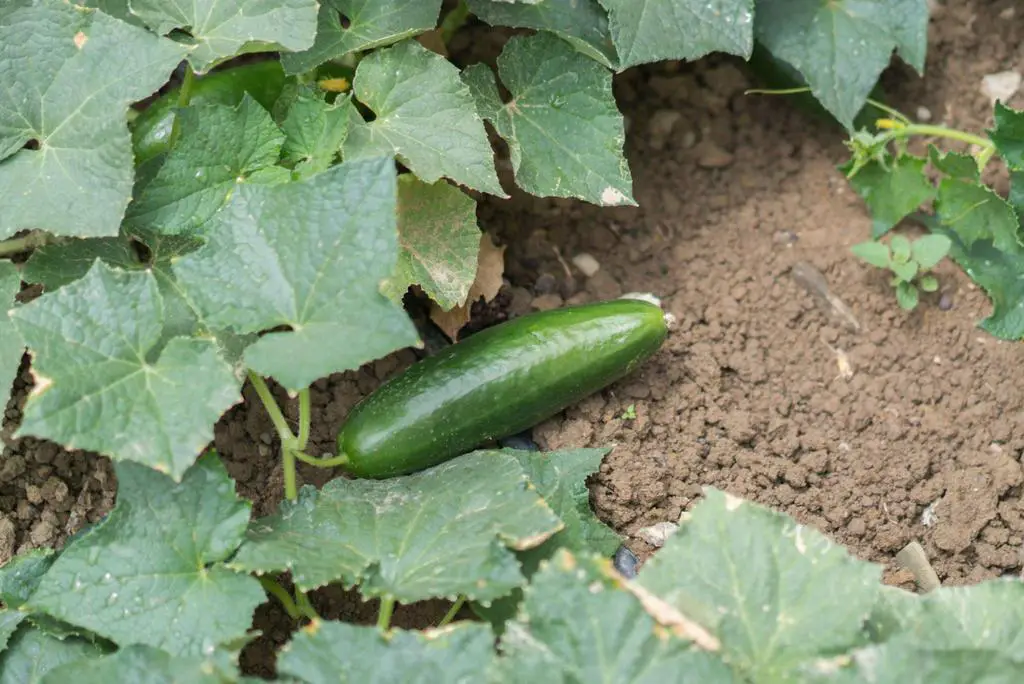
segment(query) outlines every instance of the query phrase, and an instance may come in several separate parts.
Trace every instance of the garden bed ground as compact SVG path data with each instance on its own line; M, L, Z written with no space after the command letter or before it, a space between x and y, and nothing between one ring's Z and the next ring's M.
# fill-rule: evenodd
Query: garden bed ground
M695 65L666 65L629 71L616 79L616 94L629 122L628 149L640 208L611 210L515 194L511 202L487 201L480 209L481 226L506 245L506 286L487 313L496 317L645 290L659 295L679 323L664 348L641 372L535 429L535 439L544 448L615 446L592 485L594 508L625 536L657 521L675 521L708 484L780 509L821 530L865 559L886 564L886 581L911 586L892 558L911 539L922 542L943 582L957 584L1020 571L1024 518L1021 458L1024 441L1024 346L996 340L974 327L990 308L984 295L947 263L939 271L943 288L912 314L900 311L883 275L853 259L848 246L867 238L871 219L836 167L847 158L840 130L812 122L780 98L742 94L752 84L736 61L712 58ZM980 88L983 75L1024 65L1024 18L1011 1L950 1L938 7L931 29L927 77L922 81L902 71L886 78L893 104L915 117L922 106L945 125L979 131L990 123L991 104ZM107 461L33 440L9 441L0 460L0 565L21 548L58 544L87 521L96 519L112 506L116 486ZM282 492L274 429L247 387L247 402L223 417L215 441L243 495L257 501L257 515L274 509ZM352 405L416 356L406 351L363 370L320 381L313 387L313 453L331 451L332 437ZM825 315L791 273L800 261L823 273L832 292L851 307L863 329L853 333ZM376 608L342 592L321 592L316 603L324 615L372 618ZM273 605L260 608L256 623L273 643L284 641L290 626ZM581 251L594 257L602 268L588 279L571 264ZM250 647L245 660L253 673L267 671L267 653ZM397 612L396 624L415 624L425 612ZM8 435L18 418L19 395L7 408ZM644 559L653 549L632 536L627 544ZM304 468L305 481L320 484L330 476ZM622 418L632 404L636 418Z

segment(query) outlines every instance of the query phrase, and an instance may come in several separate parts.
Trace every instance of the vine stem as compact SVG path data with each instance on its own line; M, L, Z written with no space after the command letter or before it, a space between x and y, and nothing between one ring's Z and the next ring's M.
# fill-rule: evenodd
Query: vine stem
M442 619L437 626L438 628L443 627L450 623L466 601L466 597L464 595L460 595L446 614Z
M978 146L984 149L992 148L994 143L979 136L959 130L933 125L912 123L908 124L884 119L879 121L879 128L889 128L891 132L887 135L892 139L910 137L908 136L916 135L944 138Z
M298 460L315 467L326 468L331 468L346 464L349 460L345 454L330 458L318 458L310 456L301 451L296 450L293 454Z
M179 91L177 106L179 109L187 107L190 102L195 81L195 74L190 63L186 62L183 83ZM176 112L168 140L168 149L172 148L176 142L180 132L179 118Z
M31 232L22 237L0 241L0 257L6 257L46 245L50 240L50 236L42 232Z
M468 20L470 13L466 0L459 0L458 5L449 12L441 22L439 29L442 40L446 46L449 44L452 37Z
M293 620L297 620L303 615L289 593L275 580L266 576L261 576L258 579L264 590L278 600L288 615Z
M311 402L309 389L305 388L299 392L298 396L299 404L299 421L297 443L296 447L297 451L304 451L307 446L310 434L311 418Z
M263 378L249 369L247 375L253 387L264 406L279 436L281 444L282 464L285 494L286 498L293 501L297 499L296 454L298 450L298 438L293 434L281 410ZM308 391L306 391L306 422L309 423L309 402ZM300 414L302 410L303 401L300 394ZM308 437L309 428L307 424L306 433Z
M387 631L390 627L391 618L395 605L395 599L390 596L385 596L380 599L380 606L377 624L378 630Z

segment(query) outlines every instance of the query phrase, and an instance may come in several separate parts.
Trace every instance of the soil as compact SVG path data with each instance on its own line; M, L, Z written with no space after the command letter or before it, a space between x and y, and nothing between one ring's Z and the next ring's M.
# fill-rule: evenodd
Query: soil
M479 308L473 328L537 309L614 297L630 291L654 292L677 320L666 346L641 371L534 429L534 439L544 448L615 446L591 484L593 506L601 518L629 537L628 545L643 561L655 549L634 536L641 527L678 519L710 485L779 509L825 533L861 558L884 564L886 582L913 588L912 577L895 563L894 555L911 540L920 540L943 584L963 584L1021 571L1024 536L1024 347L1000 341L976 328L991 308L984 294L948 263L938 269L942 288L911 314L899 309L884 275L852 258L849 246L868 238L871 219L836 167L847 159L842 130L810 120L781 98L743 94L753 83L738 60L714 56L693 64L665 64L634 69L615 78L615 92L628 124L628 149L639 208L601 209L577 202L535 198L516 191L510 201L482 201L479 224L506 247L506 285L493 304ZM980 88L983 75L1024 66L1024 16L1013 0L935 1L926 77L897 64L883 79L892 103L911 115L973 132L991 126L991 104ZM113 504L116 484L107 459L64 451L46 441L9 439L30 380L23 371L7 410L0 470L0 565L20 550L61 543L82 525L100 518ZM254 500L256 516L274 511L283 488L273 427L248 386L244 403L223 416L214 440L243 496ZM313 452L327 452L348 410L382 381L417 359L417 353L407 350L357 371L321 380L313 388ZM260 607L253 626L266 632L242 654L251 674L268 675L274 666L270 647L282 645L294 627L274 603ZM324 616L370 623L377 609L352 593L325 588L313 600ZM804 284L818 272L832 295L847 305L857 324L831 314ZM417 627L437 617L448 605L439 603L398 608L395 624ZM588 278L572 263L583 252L601 266ZM303 481L321 486L332 474L302 467ZM995 171L996 187L1006 191L1005 174ZM279 396L293 419L296 407ZM1020 94L1008 104L1024 107Z

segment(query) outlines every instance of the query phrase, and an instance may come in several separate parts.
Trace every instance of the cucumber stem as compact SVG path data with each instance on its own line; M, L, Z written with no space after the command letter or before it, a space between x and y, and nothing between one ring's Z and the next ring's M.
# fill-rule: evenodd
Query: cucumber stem
M189 105L195 80L195 75L190 63L186 62L183 83L179 91L177 103L177 109L183 109ZM178 112L175 112L172 124L171 132L168 138L168 149L172 149L180 133L180 128Z
M442 619L437 626L438 628L443 627L450 623L454 618L455 616L465 603L466 599L465 595L460 595L443 618Z
M277 403L263 378L249 369L247 375L253 387L264 406L277 432L282 443L294 443L296 439Z
M278 600L287 614L293 620L300 620L301 614L299 609L288 592L275 580L267 576L262 576L257 579L266 592Z
M299 411L298 442L296 448L299 451L304 451L307 446L310 432L311 418L310 393L308 387L299 392Z
M296 601L296 606L300 613L311 620L319 620L320 617L311 603L306 593L300 590L296 586L296 593L295 597Z
M298 445L299 439L292 432L279 406L273 397L264 379L250 369L246 372L253 387L264 406L278 434L281 444L282 464L285 494L286 499L297 500L296 452L299 451ZM308 440L309 402L308 390L305 390L306 418L307 425L305 430ZM300 414L302 411L303 401L300 393ZM300 415L300 433L302 428Z
M388 631L390 627L390 621L395 605L395 599L391 596L385 596L380 599L380 606L377 624L378 629L382 631Z
M348 463L349 459L346 454L341 454L335 457L329 458L318 458L310 456L301 451L296 450L293 455L300 461L315 467L326 468L333 468Z
M297 498L297 483L295 450L289 446L282 446L282 462L285 496L288 500L295 501Z

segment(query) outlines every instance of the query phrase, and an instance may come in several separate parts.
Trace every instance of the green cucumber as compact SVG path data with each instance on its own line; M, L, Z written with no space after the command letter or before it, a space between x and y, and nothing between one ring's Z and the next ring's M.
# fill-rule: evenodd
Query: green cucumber
M273 60L266 60L212 72L196 80L191 90L190 104L216 103L236 106L247 92L269 112L282 91L286 78L280 62ZM176 113L180 87L176 87L153 101L132 123L133 148L137 165L166 151Z
M387 382L352 409L337 438L339 454L345 461L342 468L354 476L380 479L419 471L460 455L489 440L503 438L533 426L632 372L659 349L667 335L667 323L659 305L635 299L621 299L531 314L488 328L419 362Z

